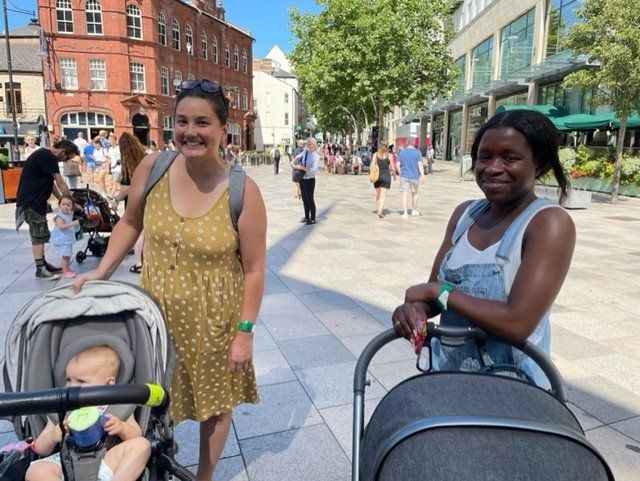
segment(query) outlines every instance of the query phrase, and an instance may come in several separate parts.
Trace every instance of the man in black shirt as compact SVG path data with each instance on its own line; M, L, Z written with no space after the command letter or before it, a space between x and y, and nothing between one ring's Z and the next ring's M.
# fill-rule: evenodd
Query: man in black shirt
M58 162L65 162L79 154L77 146L69 140L60 140L53 145L51 149L41 148L34 152L27 158L21 175L17 193L16 220L16 229L25 221L29 226L29 231L36 268L36 279L55 280L60 278L61 269L47 263L44 254L44 244L49 241L50 234L46 217L47 207L47 201L53 192L58 198L64 193L68 193L68 189L59 170Z

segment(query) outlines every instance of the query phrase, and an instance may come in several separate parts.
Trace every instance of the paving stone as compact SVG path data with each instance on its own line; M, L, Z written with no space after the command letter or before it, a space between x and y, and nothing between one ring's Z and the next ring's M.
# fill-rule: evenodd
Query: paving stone
M327 427L323 424L251 439L243 440L240 445L247 465L249 476L252 481L347 481L350 477L350 464L345 454Z
M235 456L233 457L225 458L218 461L214 474L214 478L218 481L248 481L248 480L242 456ZM187 468L194 474L197 472L197 465L193 465Z
M234 422L238 438L243 439L270 434L324 422L298 381L286 383L260 387L260 393L261 401L258 405L246 404L239 406L234 412Z
M371 365L369 369L375 378L383 385L385 389L390 390L395 386L401 382L420 373L416 367L416 358L391 363Z
M253 348L255 353L277 349L277 346L275 342L264 325L262 325L262 319L259 319L257 324L254 328L254 335Z
M175 427L174 434L174 438L179 446L179 451L176 457L177 461L184 466L189 466L197 464L199 452L199 427L197 421L187 420ZM236 436L232 428L222 453L221 458L236 456L240 454L240 452Z
M580 408L607 424L623 420L640 415L640 397L601 377L594 376L589 378L575 379L566 382L569 393L569 400Z
M349 337L372 333L376 334L381 332L385 329L378 320L364 310L359 308L354 309L346 309L342 310L322 311L315 314L323 324L338 338Z
M583 336L562 326L555 324L555 318L552 327L552 346L553 352L558 354L569 360L596 357L615 353L614 351L599 343L586 338Z
M613 428L640 443L640 417L635 417L630 419L609 425Z
M411 359L415 360L415 355L412 348L408 342L401 340L396 340L386 345L376 353L371 361L370 365L382 364ZM377 335L373 334L369 334L361 336L342 338L340 340L357 359L358 359L366 345Z
M295 371L297 376L308 395L312 400L315 406L319 409L347 404L353 401L353 381L356 362L350 362L341 364L299 370ZM386 391L375 378L368 376L371 381L371 385L366 388L366 399L373 399L382 397Z
M568 406L573 413L576 417L582 428L585 432L592 429L602 426L603 424L601 421L590 414L571 403L568 403Z
M354 360L354 358L348 350L332 335L326 335L324 336L306 337L306 338L288 341L280 341L279 347L289 363L294 370L341 363Z
M348 405L332 407L321 410L320 412L326 424L338 441L350 461L352 459L353 403ZM366 426L379 402L380 399L365 400L364 425Z
M278 349L273 350L256 352L254 354L254 367L256 374L257 382L260 386L280 383L292 381L297 379L286 359Z
M599 451L612 469L616 481L637 481L640 470L640 443L622 434L607 426L604 426L587 432L586 437Z
M323 311L332 311L344 309L351 309L359 307L350 298L340 293L329 291L313 292L299 296L302 301L312 312L317 313Z

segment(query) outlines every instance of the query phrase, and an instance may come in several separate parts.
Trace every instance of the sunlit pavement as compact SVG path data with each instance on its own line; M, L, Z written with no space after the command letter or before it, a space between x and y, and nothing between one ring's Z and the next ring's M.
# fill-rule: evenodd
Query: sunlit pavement
M242 405L235 411L233 429L217 471L215 480L348 480L350 475L352 377L357 356L373 336L390 326L390 315L408 286L426 279L452 210L461 201L480 196L475 183L457 181L457 165L438 162L435 173L420 190L420 217L400 218L400 196L398 182L389 193L386 218L374 216L373 189L366 176L320 174L317 180L318 225L311 227L297 223L303 214L301 201L294 199L294 186L287 168L276 177L269 167L248 167L248 173L259 183L267 205L269 223L266 291L255 337L255 362L262 402L258 406ZM570 387L571 406L592 442L602 451L614 470L617 480L636 480L640 471L640 240L640 199L624 199L617 207L595 200L588 210L570 211L578 230L578 243L569 275L554 307L552 343L553 358ZM33 296L54 285L36 280L26 228L16 235L13 225L14 205L0 205L0 319L3 334L19 309ZM411 348L403 341L398 341L379 352L370 369L371 384L366 393L368 415L387 390L416 371ZM197 427L190 422L178 426L179 461L191 467L197 463ZM128 258L112 279L137 281L128 271L133 259ZM0 447L13 439L9 422L0 423ZM91 257L76 269L83 271L95 267L97 260Z

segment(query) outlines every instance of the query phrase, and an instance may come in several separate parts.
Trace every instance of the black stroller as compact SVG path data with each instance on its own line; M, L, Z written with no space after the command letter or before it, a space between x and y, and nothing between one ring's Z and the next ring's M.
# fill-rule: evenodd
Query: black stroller
M88 184L87 187L82 189L72 189L71 193L76 203L83 206L83 213L76 213L76 218L80 221L81 227L81 231L88 234L89 236L85 249L76 253L76 260L80 265L87 257L89 252L96 257L103 257L107 249L109 238L108 236L101 236L100 233L110 233L113 229L120 218L116 210L112 208L107 198L98 192L89 188Z
M173 354L171 341L159 307L145 291L134 285L109 281L93 281L86 284L80 293L73 294L70 285L57 287L32 299L16 317L7 334L4 363L2 370L6 394L0 395L0 417L11 420L19 440L38 437L48 420L58 423L69 411L86 406L126 404L151 444L151 456L141 481L167 481L171 479L195 481L195 475L174 461L174 445L172 425L167 413L169 399L162 386L170 379ZM107 387L65 388L65 368L71 358L84 349L97 345L106 345L116 352L121 361L116 386ZM65 481L94 481L101 458L86 452L63 443L60 451ZM99 444L94 451L103 449L105 445Z
M428 322L424 347L428 352L428 366L423 368L418 357L417 366L421 373L402 382L387 393L377 406L365 431L364 424L364 398L367 368L374 355L386 344L398 338L393 329L381 333L368 344L358 360L354 380L354 397L352 481L428 480L433 481L455 480L582 481L602 481L615 479L603 456L586 439L579 423L567 406L567 394L563 380L552 362L540 349L528 342L516 345L490 335L480 328L443 327ZM512 371L501 375L476 372L432 371L431 342L435 338L448 347L460 346L472 339L480 349L489 339L510 344L531 358L543 370L552 387L549 392L517 378Z

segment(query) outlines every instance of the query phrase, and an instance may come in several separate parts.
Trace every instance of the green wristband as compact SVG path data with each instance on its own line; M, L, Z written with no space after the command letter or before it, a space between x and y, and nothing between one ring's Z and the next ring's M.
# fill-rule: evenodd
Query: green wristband
M238 330L244 332L249 333L253 332L254 322L246 320L238 323L237 328Z
M445 283L441 285L436 302L439 307L442 311L447 309L447 304L448 300L449 292L455 288L451 284Z

